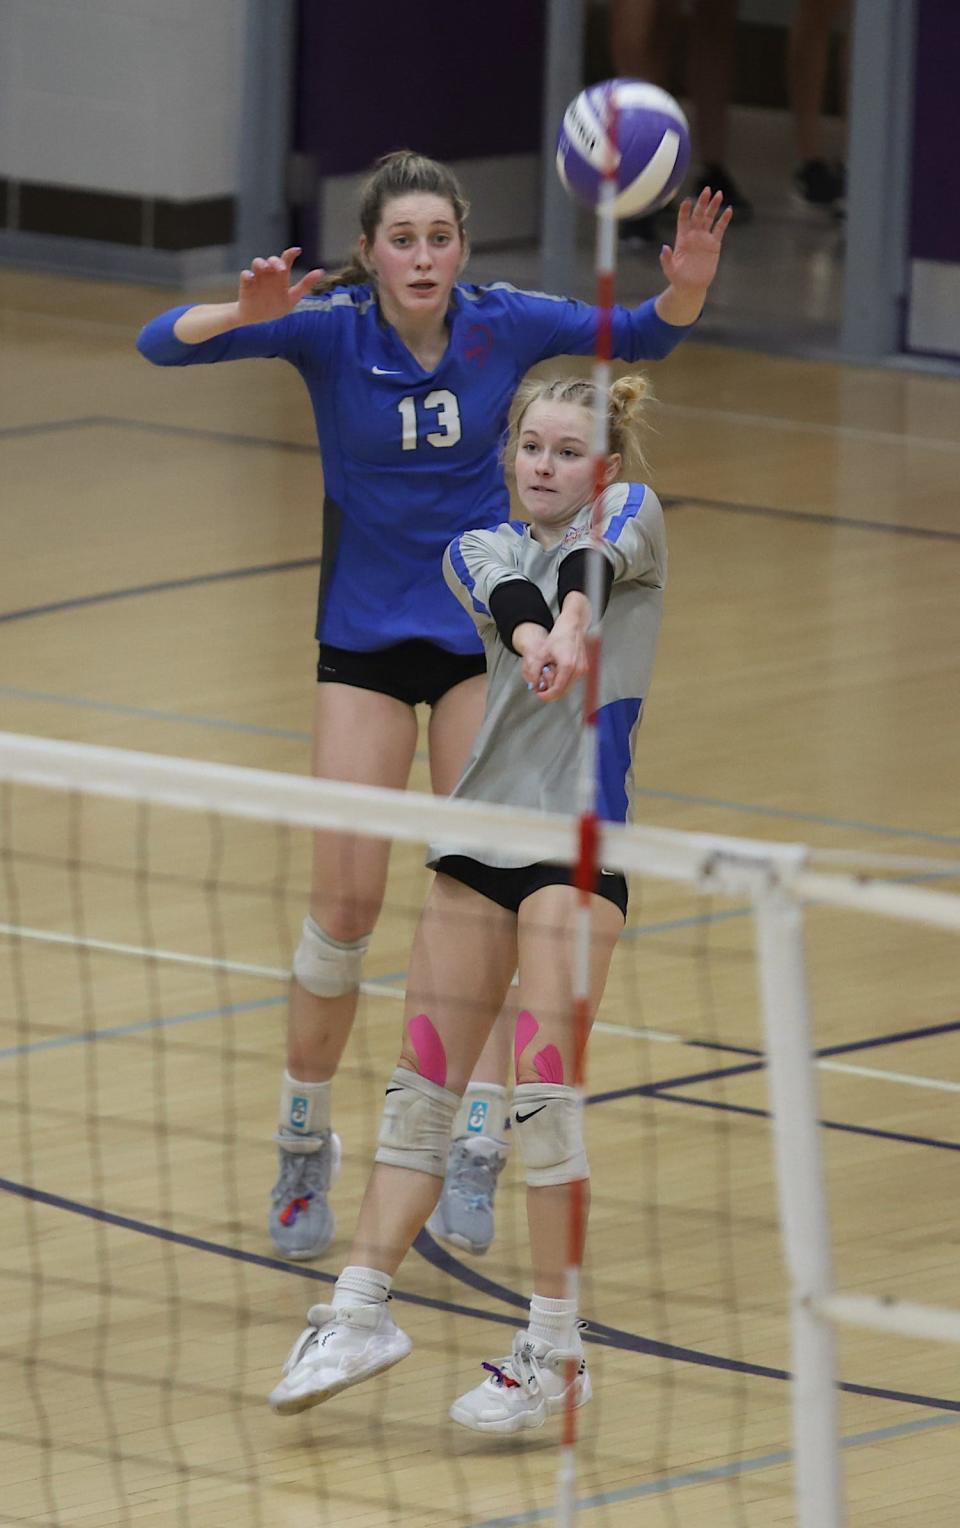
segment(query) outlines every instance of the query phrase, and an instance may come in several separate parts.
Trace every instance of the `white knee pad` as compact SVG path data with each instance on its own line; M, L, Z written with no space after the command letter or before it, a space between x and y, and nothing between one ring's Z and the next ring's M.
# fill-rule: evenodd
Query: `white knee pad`
M511 1129L526 1170L526 1183L532 1187L556 1185L589 1178L590 1174L582 1127L583 1105L575 1089L560 1084L525 1084L515 1086L511 1111Z
M397 1067L387 1087L376 1162L411 1169L442 1178L445 1174L447 1154L453 1123L460 1101L459 1095L432 1082L410 1069Z
M311 917L307 916L304 921L301 940L294 954L293 973L300 985L315 996L329 998L343 996L359 987L362 963L370 943L370 935L351 942L340 942L327 935Z

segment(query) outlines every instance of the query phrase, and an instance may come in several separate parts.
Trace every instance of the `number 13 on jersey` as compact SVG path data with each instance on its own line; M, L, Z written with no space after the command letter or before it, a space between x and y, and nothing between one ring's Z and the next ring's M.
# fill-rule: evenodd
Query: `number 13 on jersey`
M446 448L454 446L461 439L461 423L457 396L449 390L441 389L430 392L422 401L423 409L437 411L436 423L438 428L427 433L424 438L427 443L436 448ZM415 450L418 444L416 400L413 395L406 395L397 405L402 421L402 447L404 451Z

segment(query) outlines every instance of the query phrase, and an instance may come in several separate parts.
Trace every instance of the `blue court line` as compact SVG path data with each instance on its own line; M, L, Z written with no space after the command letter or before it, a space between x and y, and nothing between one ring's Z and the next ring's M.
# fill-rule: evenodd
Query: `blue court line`
M166 1018L140 1021L134 1024L69 1034L0 1050L0 1060L38 1051L62 1048L204 1020L222 1017L225 1011L243 1013L282 1003L287 999L283 996L229 1005L228 1009L218 1007ZM766 1064L763 1050L700 1038L688 1038L681 1042L685 1047L703 1049L748 1056L755 1059L737 1066L712 1069L630 1088L615 1090L588 1098L587 1103L612 1101L631 1096L657 1097L663 1090L744 1075L764 1069ZM818 1048L814 1053L817 1058L828 1058L960 1031L960 1019ZM406 970L367 978L372 985L390 986L406 982ZM271 980L255 973L229 973L254 980Z
M17 621L140 597L233 581L245 580L261 576L319 567L320 557L307 557L177 578L96 593L0 613L0 624L9 624Z
M55 421L0 428L0 438L16 438L72 430L103 428L134 430L160 435L182 436L234 446L272 449L319 457L318 447L315 442L306 443L251 435L243 435L197 426L184 426L119 417L93 415Z
M74 418L4 427L0 428L0 439L26 438L31 436L94 427L101 423L100 416L82 416Z
M186 1024L213 1019L221 1019L227 1014L239 1014L285 1004L288 997L284 994L261 1000L235 1003L166 1018L149 1020L92 1031L80 1032L0 1049L0 1060L9 1059L28 1054L72 1047L78 1045L158 1031ZM270 980L266 977L253 979Z
M830 528L834 527L924 539L960 541L960 531L834 515L816 511L711 499L693 495L663 495L664 506L670 509L691 506L714 512L739 514L804 523ZM319 454L315 442L307 443L221 431L198 426L188 426L113 416L84 416L69 420L10 427L0 431L0 436L13 437L70 429L93 428L110 428L189 438L234 446L271 449L309 455Z
M648 798L778 820L803 823L880 836L960 846L960 835L939 833L899 826L875 823L777 807L690 794L652 787L636 786L634 794ZM267 736L303 743L310 742L311 733L292 730L277 729L224 719L205 717L10 686L0 686L0 697L60 705L113 714ZM62 606L51 606L0 615L0 623L59 608L70 608L75 602L65 602ZM91 596L91 600L122 598L139 591L118 591L107 596ZM281 571L287 565L276 563L253 572ZM213 575L226 578L248 576L242 571L237 574ZM674 925L664 925L664 929L684 926L681 920ZM416 759L425 762L426 754L418 751ZM714 917L736 917L739 913L731 912ZM316 560L308 559L306 564L312 566ZM147 590L163 586L143 586ZM181 587L176 581L170 587ZM204 574L198 581L207 581Z
M288 1000L284 994L275 997L236 1003L164 1018L143 1021L96 1030L79 1031L0 1049L0 1061L21 1056L167 1029L185 1024L223 1018L225 1014L233 1015L251 1012L283 1004ZM758 1051L711 1041L694 1039L682 1042L690 1047L732 1052L739 1054L761 1055ZM370 984L387 986L405 981L406 971L368 978ZM271 980L252 973L229 973L235 979L238 974L253 980Z
M793 1463L792 1451L783 1451L723 1465L690 1471L633 1487L626 1487L578 1499L575 1509L580 1512L663 1495L683 1489L731 1480L768 1469ZM839 1440L839 1447L845 1451L903 1438L919 1433L956 1425L959 1418L949 1414L941 1417L936 1416L850 1435ZM555 1519L555 1510L551 1507L471 1523L465 1528L521 1528Z
M748 906L729 910L708 912L665 921L660 923L632 926L624 929L620 937L621 940L633 939L678 931L707 924L719 923L743 918L752 915L753 908Z
M59 705L152 721L160 721L223 731L249 734L305 743L310 743L311 733L276 728L226 719L193 715L143 706L119 703L0 685L0 698Z
M660 789L635 786L634 794L679 803L783 820L800 822L891 837L913 839L951 845L960 844L960 835L939 833L888 825L880 825L853 819L841 818L765 805L759 805Z
M102 1224L161 1240L175 1245L328 1285L336 1282L336 1276L308 1266L234 1248L129 1217L0 1177L0 1189L22 1199L80 1216ZM790 1380L788 1371L726 1358L650 1339L591 1321L583 1334L586 1342L782 1382ZM462 1315L495 1324L516 1328L516 1315L479 1310L394 1288L391 1296L398 1302L445 1313ZM941 1410L960 1412L960 1400L924 1396L883 1388L840 1382L840 1391ZM421 1231L414 1248L426 1256L425 1248L435 1248L461 1282L477 1288L477 1278L462 1278L469 1271L438 1249L428 1233ZM503 1287L479 1278L485 1290L513 1305L527 1305L514 1291L506 1290L502 1297L498 1292Z
M687 506L719 512L804 523L832 528L837 527L921 539L960 541L960 532L947 529L913 526L901 523L878 521L846 516L829 514L819 511L793 509L766 505L756 505L735 501L720 501L697 496L672 495L663 497L665 507L676 508Z
M71 1047L103 1040L147 1033L196 1022L223 1018L225 1014L235 1015L255 1011L287 1003L287 997L285 993L275 997L226 1005L160 1019L146 1020L99 1030L78 1032L20 1045L0 1049L0 1061L27 1054ZM387 985L397 980L397 972L367 979L372 983ZM250 979L268 981L272 978L251 973L228 973L235 980L238 974Z
M929 833L921 828L904 828L880 822L862 822L854 817L830 817L815 811L796 811L789 807L771 807L747 801L730 801L722 796L698 796L676 790L662 790L654 785L634 785L634 796L645 796L652 801L673 801L684 807L710 807L720 811L732 811L754 817L769 817L781 822L806 822L814 827L832 828L894 839L916 839L926 843L960 843L960 833ZM64 695L0 684L0 697L106 712L111 715L127 715L200 727L215 727L223 732L249 732L299 743L310 743L310 734L216 717L193 717L174 711L157 711L149 706L127 706L110 701L90 700L82 695ZM92 594L78 602L94 604L102 599L124 599L130 595L216 579L246 578L287 568L318 565L318 557L294 564L266 564L262 567L171 582L167 585L142 585L141 590L117 590L109 594ZM77 601L65 601L58 605L38 605L35 609L0 613L0 623L54 610L69 610ZM422 763L426 753L417 753L416 757Z

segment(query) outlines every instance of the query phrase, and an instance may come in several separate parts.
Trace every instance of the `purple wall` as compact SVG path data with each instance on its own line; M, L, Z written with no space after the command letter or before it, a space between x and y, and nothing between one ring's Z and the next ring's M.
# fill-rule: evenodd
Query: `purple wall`
M540 142L546 0L444 0L428 4L407 0L359 0L354 9L344 0L300 0L296 147L312 155L322 176L366 170L377 156L393 148L410 147L440 159L461 159L538 151Z
M912 195L910 249L913 258L933 261L960 262L960 5L957 0L919 0L917 17Z

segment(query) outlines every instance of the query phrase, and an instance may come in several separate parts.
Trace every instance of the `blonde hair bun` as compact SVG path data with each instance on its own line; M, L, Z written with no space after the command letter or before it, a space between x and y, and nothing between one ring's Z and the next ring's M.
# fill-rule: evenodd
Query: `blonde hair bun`
M640 437L646 403L653 398L652 387L645 373L630 373L614 381L609 390L608 399L609 452L621 456L620 480L641 480L649 472ZM596 389L591 379L565 377L552 379L533 379L522 383L515 394L509 411L507 436L502 458L508 471L512 471L515 463L519 436L523 418L532 405L542 402L557 402L577 406L592 414L596 405Z

